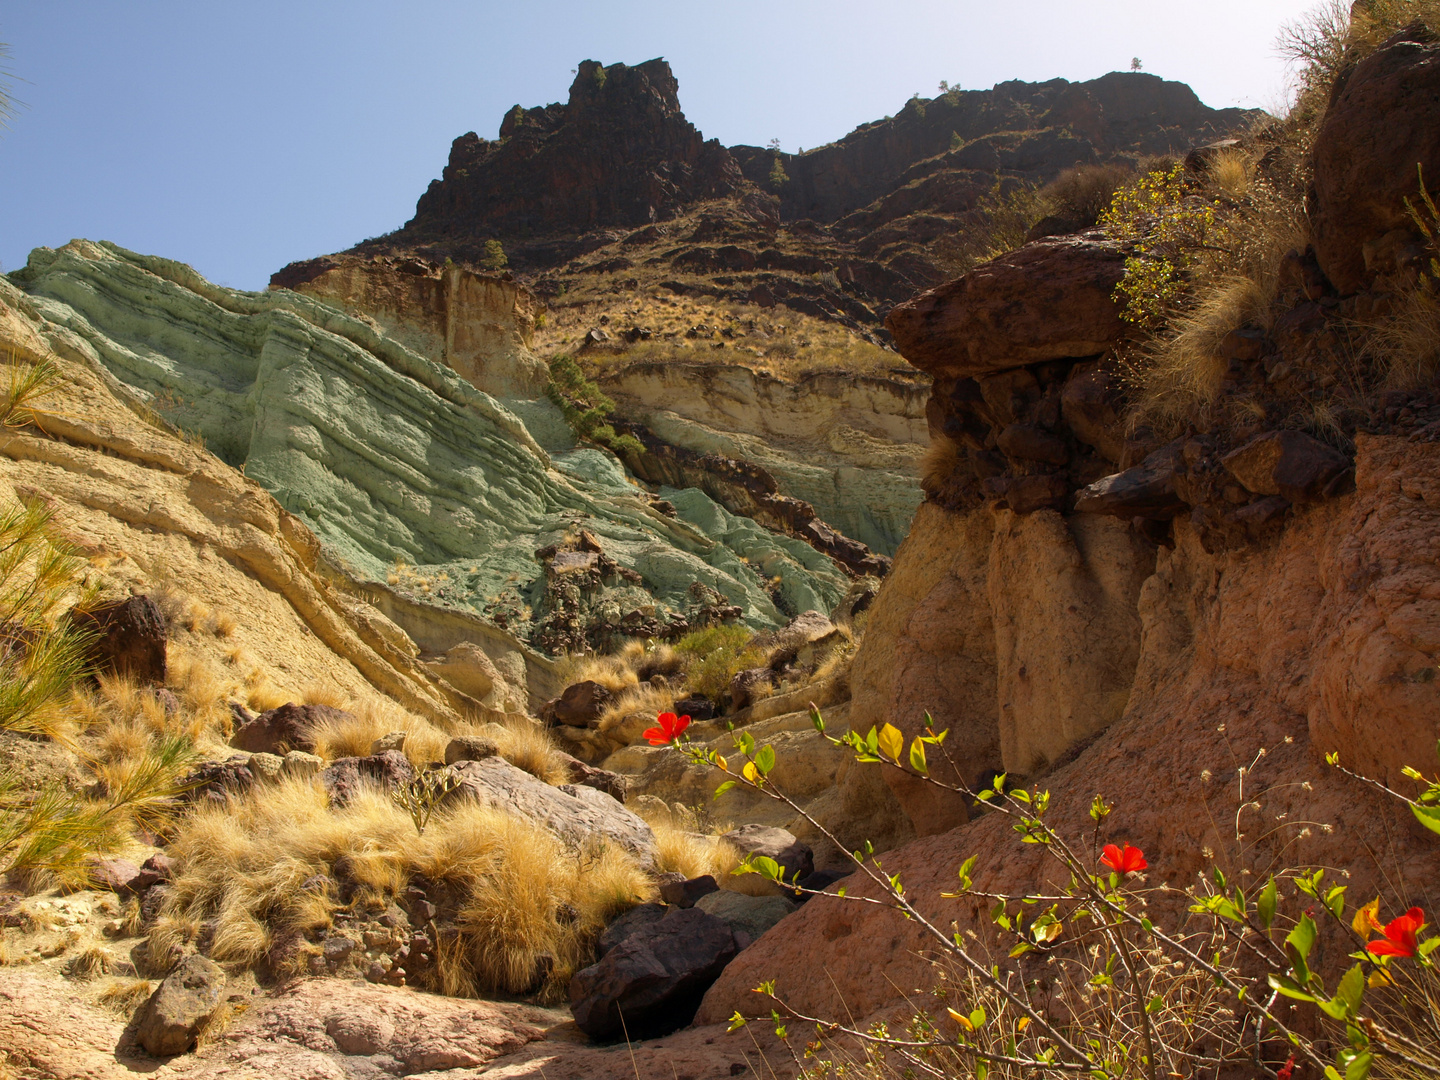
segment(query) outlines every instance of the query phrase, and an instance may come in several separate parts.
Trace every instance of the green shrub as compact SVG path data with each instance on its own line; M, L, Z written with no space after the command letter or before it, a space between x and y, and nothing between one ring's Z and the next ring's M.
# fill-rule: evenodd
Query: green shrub
M485 241L484 248L484 254L481 260L481 265L488 270L500 270L508 266L508 258L500 241L495 239Z
M644 445L630 434L619 435L606 419L614 409L614 404L593 381L587 379L578 364L570 356L560 355L550 360L551 381L547 391L549 398L559 407L567 422L580 438L605 447L622 457L643 453Z
M728 701L730 682L737 672L765 664L766 654L752 646L754 633L742 625L716 625L687 634L676 642L674 648L686 658L687 689L692 693L702 695L718 703Z

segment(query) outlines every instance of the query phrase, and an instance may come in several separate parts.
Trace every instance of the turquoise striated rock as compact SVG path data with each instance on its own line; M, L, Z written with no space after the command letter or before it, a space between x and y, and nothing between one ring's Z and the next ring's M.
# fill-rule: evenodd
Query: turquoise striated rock
M501 402L448 369L321 300L291 292L247 293L214 285L183 264L133 253L112 244L75 241L58 250L38 248L10 279L25 289L44 318L52 347L101 369L168 422L202 437L210 450L260 483L315 531L331 558L360 580L384 582L427 602L475 610L525 637L543 599L546 575L535 551L588 529L611 559L640 577L615 590L615 610L686 611L698 581L724 596L757 629L783 624L794 611L832 609L848 588L844 573L813 549L730 514L696 490L662 492L678 516L663 516L610 454L567 440L556 410L545 399Z

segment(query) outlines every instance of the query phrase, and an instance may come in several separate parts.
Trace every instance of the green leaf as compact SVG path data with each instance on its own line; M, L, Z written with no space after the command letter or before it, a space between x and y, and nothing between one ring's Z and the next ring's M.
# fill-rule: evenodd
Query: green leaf
M1286 947L1295 951L1303 961L1307 958L1314 945L1317 935L1316 925L1310 915L1306 914L1301 916L1300 920L1285 940Z
M887 722L881 729L877 737L878 750L887 758L898 763L900 755L904 748L904 735L896 728Z
M1336 886L1329 890L1324 899L1325 905L1337 919L1343 918L1344 904L1344 893L1347 886Z
M737 786L737 782L733 780L725 782L718 786L714 794L713 798L717 799L724 793Z
M1368 1077L1373 1060L1373 1055L1367 1051L1356 1055L1350 1062L1345 1071L1344 1080L1364 1080Z
M978 1006L970 1013L969 1018L973 1029L978 1031L986 1023L987 1017L985 1010Z
M1330 1001L1321 1003L1321 1008L1334 1019L1341 1020L1353 1018L1357 1014L1363 997L1365 986L1365 976L1361 965L1355 964L1342 978L1335 995Z
M764 877L772 881L777 881L781 879L782 871L777 861L764 855L754 857L751 863L755 870Z
M1423 957L1427 957L1438 947L1440 947L1440 936L1437 936L1420 943L1417 950L1419 955Z
M1290 978L1272 974L1267 977L1271 988L1292 999L1310 1002L1316 1002L1315 996L1306 991Z
M767 775L773 770L775 763L775 753L773 747L767 744L756 753L754 760L757 768L763 775Z
M1009 958L1016 958L1034 950L1034 946L1026 942L1020 942L1009 953Z
M923 741L917 736L911 743L909 754L909 762L912 769L923 776L929 775Z
M1153 1014L1157 1012L1162 1008L1164 1003L1163 999L1160 995L1156 995L1145 1005L1145 1012L1148 1014Z
M1272 876L1257 898L1257 911L1262 924L1267 931L1272 926L1277 904L1278 891L1276 881Z
M1414 815L1421 824L1433 832L1440 833L1440 808L1419 806L1412 804L1411 808Z
M961 882L962 888L968 889L972 882L972 876L973 870L978 860L978 855L972 855L964 862L959 870L958 875ZM1435 940L1440 941L1440 937Z
M731 1016L727 1032L733 1032L745 1026L748 1022L737 1010Z
M878 753L878 733L876 728L872 726L865 736L865 745L869 752L873 755Z
M813 725L819 733L823 734L825 730L824 721L819 709L811 702L810 709L810 717Z

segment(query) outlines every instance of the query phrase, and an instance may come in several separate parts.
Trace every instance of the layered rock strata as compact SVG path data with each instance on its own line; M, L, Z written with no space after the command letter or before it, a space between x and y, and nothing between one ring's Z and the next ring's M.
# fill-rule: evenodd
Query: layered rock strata
M694 585L722 597L756 628L783 624L791 610L831 609L849 587L845 573L815 548L731 515L698 491L661 491L676 515L661 514L608 453L576 446L554 406L544 399L498 399L368 323L293 291L250 294L214 287L183 265L78 241L59 251L38 250L18 277L44 336L182 429L198 432L215 455L265 486L318 536L329 559L351 576L401 591L422 602L473 610L527 641L548 611L575 606L556 592L558 576L535 553L588 527L624 575L583 584L584 635L596 631L598 644L631 613L680 629L695 610ZM518 346L487 369L493 379L529 385L524 352ZM459 278L449 296L507 288ZM427 278L420 292L434 300L449 279ZM337 293L355 281L374 283L362 273L335 281ZM425 321L396 318L410 328Z

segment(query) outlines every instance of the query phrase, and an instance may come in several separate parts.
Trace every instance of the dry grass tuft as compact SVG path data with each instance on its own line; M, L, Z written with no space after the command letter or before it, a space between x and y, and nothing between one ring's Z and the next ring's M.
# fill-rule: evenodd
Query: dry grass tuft
M146 979L126 977L116 977L109 979L100 989L95 1001L103 1008L127 1020L131 1018L138 1009L146 1003L154 991L156 984Z
M921 487L929 496L941 491L958 470L962 457L962 449L955 441L942 434L933 436L919 463Z
M332 683L320 682L316 681L306 685L302 691L302 702L306 704L327 706L339 709L348 709L351 705L351 697Z
M103 976L112 974L117 966L115 958L104 948L96 945L89 945L69 960L65 967L66 974L71 977L87 981Z
M365 792L344 809L332 809L317 785L287 781L264 789L228 809L201 808L188 820L170 850L181 866L161 920L151 935L151 950L160 957L191 938L203 919L217 920L211 955L218 961L255 962L278 932L312 934L328 925L339 903L332 895L302 890L302 884L316 874L332 875L341 858L357 890L355 904L394 899L416 875L448 885L463 898L456 920L459 937L443 946L435 988L451 994L537 993L550 1000L560 995L574 971L589 960L591 945L608 918L652 893L648 877L618 849L585 854L569 851L550 833L491 808L468 802L436 815L420 837L407 815L379 791Z
M653 686L647 683L641 683L628 689L606 707L599 717L599 729L603 732L610 732L628 717L638 713L652 718L660 713L673 710L676 697L675 690L667 686Z
M487 724L473 732L494 739L502 758L552 786L571 781L566 757L542 725L523 716L507 716L504 722Z
M412 764L421 768L431 762L443 760L445 748L452 735L387 699L368 697L357 701L332 697L325 704L338 700L336 707L347 713L345 718L321 723L313 731L316 753L327 759L368 755L374 740L397 731L407 732L403 751Z

